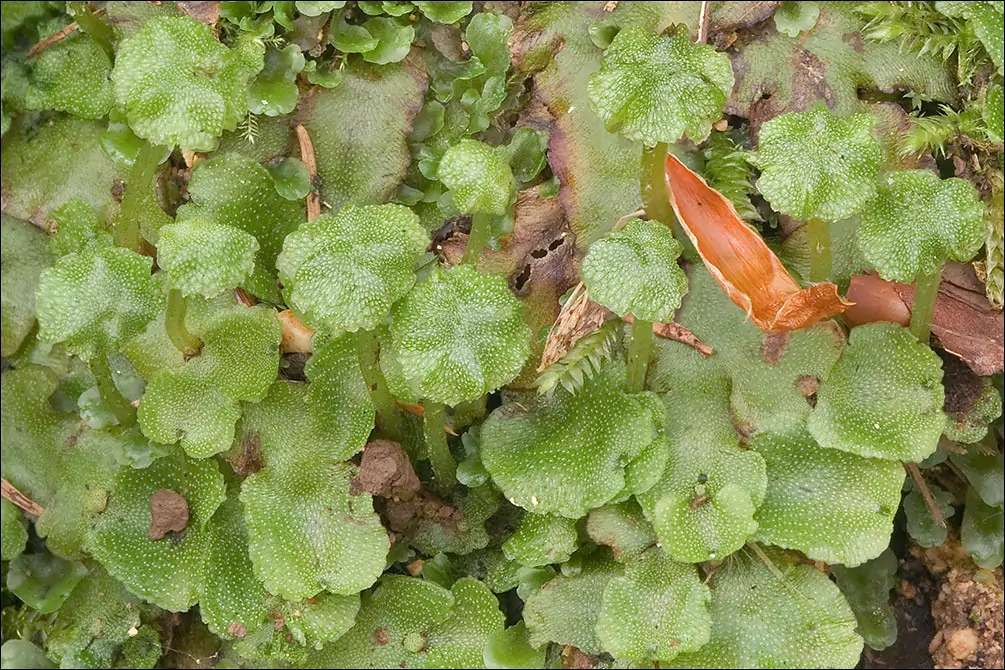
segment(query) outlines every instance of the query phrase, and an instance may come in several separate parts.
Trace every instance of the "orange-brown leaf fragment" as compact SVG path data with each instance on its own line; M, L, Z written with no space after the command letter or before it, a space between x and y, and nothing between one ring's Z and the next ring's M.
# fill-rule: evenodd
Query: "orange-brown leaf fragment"
M802 289L759 235L745 224L730 201L672 155L668 155L665 166L667 188L674 211L709 271L734 303L743 309L754 324L767 332L796 330L842 312L851 305L840 298L836 284L829 283L817 284Z
M872 273L852 276L849 284L847 295L855 304L844 313L844 320L852 326L881 321L893 322L906 327L910 324L911 312L893 284Z
M148 532L149 539L154 540L162 539L167 533L183 531L187 526L189 519L189 510L187 502L183 496L173 490L164 488L155 492L150 501L151 515L151 521Z

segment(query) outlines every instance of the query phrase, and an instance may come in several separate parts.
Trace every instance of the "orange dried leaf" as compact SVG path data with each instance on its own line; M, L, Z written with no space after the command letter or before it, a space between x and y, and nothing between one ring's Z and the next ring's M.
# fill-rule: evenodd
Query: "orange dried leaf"
M733 302L745 310L749 318L763 331L787 331L799 329L842 312L851 305L840 298L836 285L829 283L811 285L802 289L759 235L745 224L730 201L672 155L668 155L665 167L665 173L670 202L685 231L708 269Z

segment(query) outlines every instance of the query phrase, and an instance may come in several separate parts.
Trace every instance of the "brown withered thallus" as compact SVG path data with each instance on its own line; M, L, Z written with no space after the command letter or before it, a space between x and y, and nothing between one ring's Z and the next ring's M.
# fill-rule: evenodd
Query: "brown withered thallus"
M823 283L801 288L758 234L745 224L729 200L711 187L673 155L668 155L665 166L665 177L671 205L681 224L709 271L734 303L745 310L752 322L762 330L775 332L796 330L841 313L853 304L842 300L834 283Z

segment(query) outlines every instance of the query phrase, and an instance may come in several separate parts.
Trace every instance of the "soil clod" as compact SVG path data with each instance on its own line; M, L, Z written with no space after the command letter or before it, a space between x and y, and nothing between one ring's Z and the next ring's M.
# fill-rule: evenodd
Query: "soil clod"
M151 519L148 534L149 539L157 541L161 539L171 532L179 532L186 529L189 519L189 508L186 499L178 493L170 489L164 488L155 492L150 501Z

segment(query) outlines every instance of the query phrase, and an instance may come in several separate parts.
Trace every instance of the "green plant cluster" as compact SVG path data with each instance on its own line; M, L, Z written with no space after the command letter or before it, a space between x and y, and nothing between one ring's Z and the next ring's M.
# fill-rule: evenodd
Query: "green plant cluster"
M3 3L2 274L2 659L6 667L855 667L863 649L894 645L898 628L888 600L899 569L890 540L898 523L924 548L958 538L976 565L990 569L1003 563L1002 373L980 377L937 338L939 280L947 263L983 262L989 297L1002 301L1001 3L783 3L761 25L742 26L743 3L713 3L711 40L701 44L699 3L298 2ZM880 316L860 325L840 317L786 332L761 332L722 284L728 269L708 259L708 248L737 259L736 231L756 224L795 282L847 287L866 272L913 287L909 327ZM743 106L751 77L785 77L787 64L759 70L742 61L762 38L786 61L791 49L822 49L837 65L858 58L843 37L851 29L908 75L902 82L865 68L860 74L888 98L861 100L835 77L792 103L793 81L761 81L791 104L766 116ZM671 153L734 204L715 227L677 220L663 166ZM954 114L960 162L931 158L951 137L924 128ZM906 136L897 130L913 100L925 101ZM775 291L754 271L742 291Z
M936 103L923 96L915 97L913 105L923 108L912 114L912 126L899 143L899 151L906 155L928 150L944 157L951 148L964 147L978 157L978 179L983 191L990 192L986 238L986 284L988 297L996 306L1002 307L1005 284L1004 242L1001 222L1003 210L1001 204L1003 172L1001 148L1005 130L1005 111L1002 76L1005 72L1005 33L1002 29L1003 6L996 2L866 2L856 9L868 21L863 33L869 41L897 43L903 52L934 56L954 65L961 88L961 104L938 104L936 114L926 113L925 106L932 107Z

